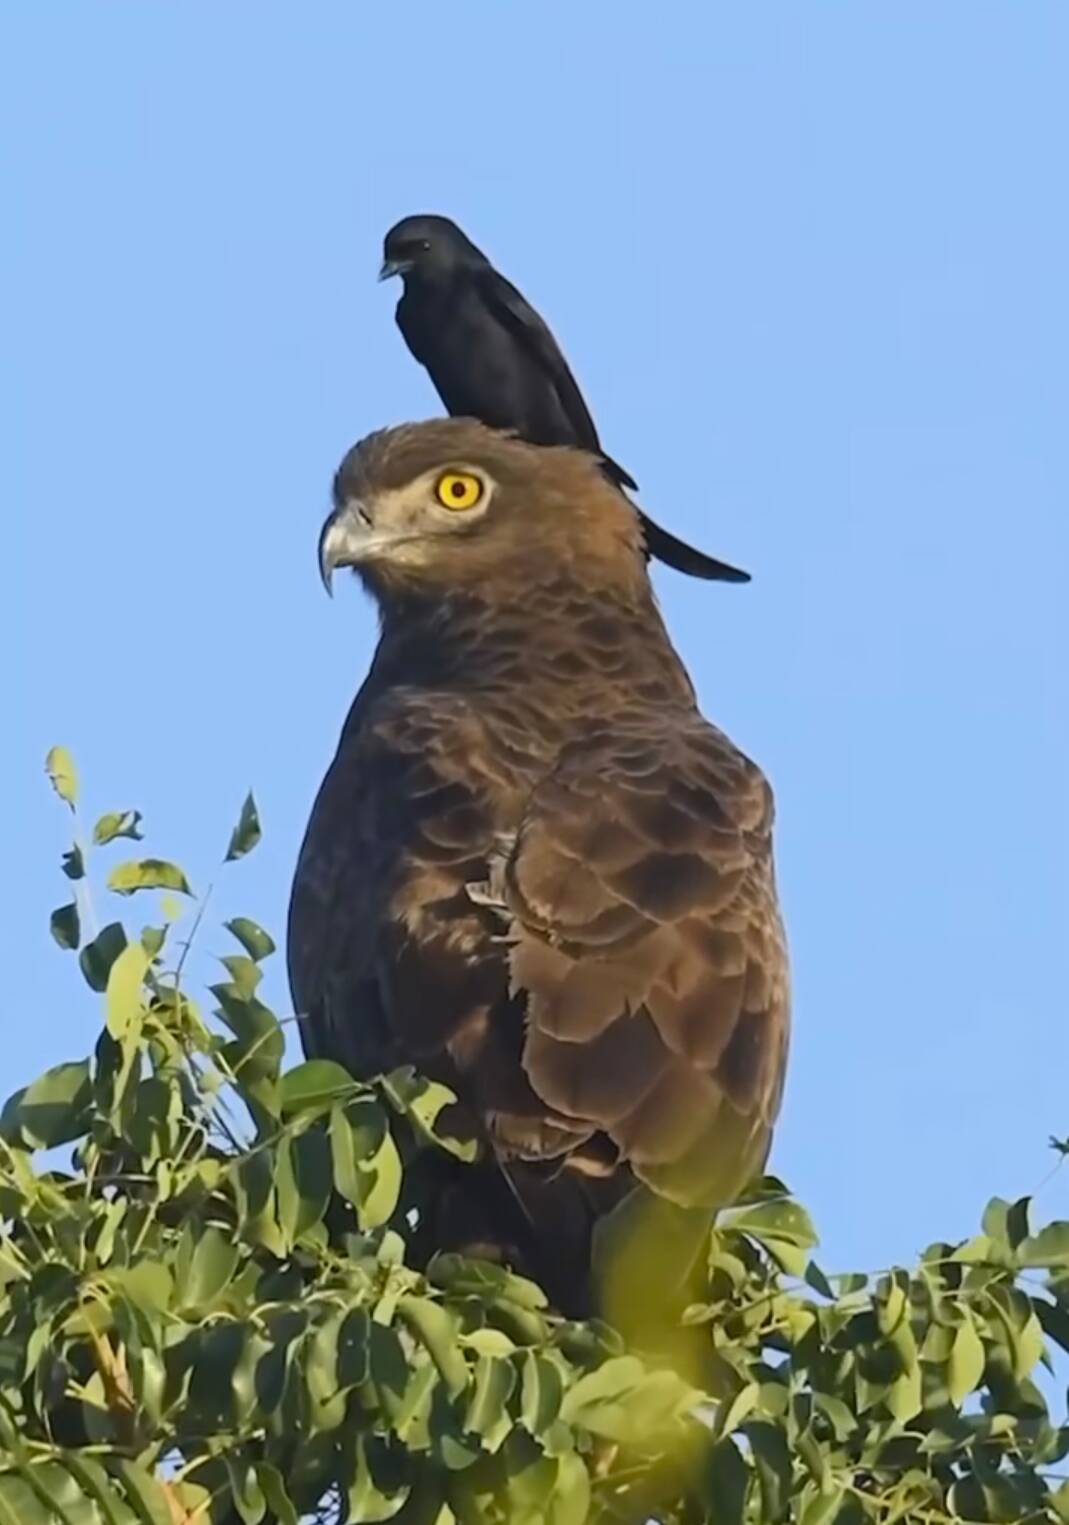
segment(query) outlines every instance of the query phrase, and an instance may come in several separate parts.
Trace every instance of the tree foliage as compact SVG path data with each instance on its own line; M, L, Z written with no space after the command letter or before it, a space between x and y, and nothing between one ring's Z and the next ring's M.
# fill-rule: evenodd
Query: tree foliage
M112 866L106 885L136 909L165 890L161 922L136 931L116 918L88 937L87 844L80 834L61 865L78 894L51 915L51 932L102 1001L94 1052L53 1068L8 1099L0 1128L0 1525L180 1525L184 1521L293 1525L304 1516L426 1525L606 1521L828 1525L945 1521L1069 1521L1069 1486L1059 1475L1069 1431L1049 1410L1051 1350L1069 1350L1069 1222L1032 1227L1028 1201L991 1201L974 1239L930 1246L916 1266L869 1275L825 1275L811 1255L816 1239L805 1211L770 1177L710 1231L703 1295L682 1318L701 1354L699 1388L651 1351L628 1350L610 1327L556 1317L538 1287L498 1266L438 1254L422 1270L410 1263L420 1157L440 1149L468 1159L474 1143L449 1131L450 1094L407 1070L363 1083L320 1059L283 1069L283 1027L260 998L261 965L276 945L255 922L234 917L211 1022L185 987L174 896L192 894L183 870L155 857ZM105 814L89 834L94 851L141 839L139 813ZM76 813L79 783L70 755L57 747L47 761L56 793ZM227 847L227 861L254 849L261 827L250 795Z

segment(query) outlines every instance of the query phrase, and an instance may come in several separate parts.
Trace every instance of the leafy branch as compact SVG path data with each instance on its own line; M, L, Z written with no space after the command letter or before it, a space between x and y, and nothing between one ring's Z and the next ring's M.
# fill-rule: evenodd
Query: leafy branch
M669 1525L845 1525L979 1521L1069 1522L1069 1425L1047 1405L1054 1352L1069 1352L1069 1223L1034 1224L1031 1200L991 1200L972 1239L932 1245L913 1267L831 1275L814 1258L814 1227L782 1182L768 1177L710 1228L700 1288L666 1344L628 1350L613 1328L559 1318L537 1286L499 1265L414 1251L429 1159L472 1160L476 1142L449 1131L451 1093L406 1069L368 1083L321 1059L285 1068L282 1026L258 993L274 940L244 917L226 923L239 951L225 956L209 1019L181 982L198 921L171 967L173 906L164 905L162 923L133 936L117 917L87 939L69 917L60 927L102 1012L93 1054L53 1068L8 1099L0 1127L0 1525L187 1525L190 1521L290 1525L312 1515L424 1525L657 1520ZM189 879L169 860L145 857L110 873L107 894L189 896ZM128 810L101 817L91 834L94 852L141 835L141 815ZM79 792L72 759L58 748L48 756L52 786L73 812ZM255 847L261 829L250 795L226 852L233 862Z

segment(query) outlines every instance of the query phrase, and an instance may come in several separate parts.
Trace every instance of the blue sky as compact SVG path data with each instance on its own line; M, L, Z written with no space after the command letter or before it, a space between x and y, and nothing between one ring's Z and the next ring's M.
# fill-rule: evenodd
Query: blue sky
M4 347L11 364L4 467L15 554L3 559L8 741L4 744L6 1025L0 1091L92 1045L97 1015L70 956L52 947L47 913L66 897L57 862L69 827L40 770L51 742L74 749L89 815L130 804L144 810L152 850L182 860L197 890L217 881L194 972L208 978L223 915L249 913L281 935L289 878L310 801L374 644L374 615L354 585L325 600L313 554L333 470L345 447L372 428L439 410L392 324L396 288L375 285L382 232L403 213L451 213L546 314L570 357L610 451L634 473L653 516L755 574L749 588L702 585L660 568L654 575L669 625L696 678L704 709L767 769L779 797L778 857L797 986L792 1068L773 1163L815 1211L833 1268L909 1259L927 1240L969 1232L987 1195L1028 1192L1049 1169L1048 1134L1069 1134L1069 1055L1064 972L1068 905L1066 511L1069 504L1069 200L1065 194L1069 9L1053 0L683 6L359 4L7 5L0 19L0 115L5 161ZM214 871L247 787L254 787L266 830L262 847L223 876ZM1043 1191L1042 1211L1069 1215L1069 1170ZM285 1005L279 958L268 984Z

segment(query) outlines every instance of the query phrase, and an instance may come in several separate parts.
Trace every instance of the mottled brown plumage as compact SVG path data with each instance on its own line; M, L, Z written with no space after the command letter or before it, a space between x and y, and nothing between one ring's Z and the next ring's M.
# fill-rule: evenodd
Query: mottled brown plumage
M440 1195L432 1238L450 1247L495 1246L550 1280L561 1303L581 1306L593 1224L638 1182L669 1201L703 1209L728 1200L763 1163L780 1097L787 1044L788 977L771 862L772 795L760 771L698 713L691 683L667 636L649 586L637 517L587 454L525 444L464 420L445 420L374 434L349 454L335 479L335 507L320 541L324 573L352 564L380 603L383 635L311 814L295 877L289 925L289 974L308 1052L337 1058L362 1075L410 1062L456 1089L486 1140L483 1171L462 1167ZM437 493L447 493L480 493L471 508L444 507Z

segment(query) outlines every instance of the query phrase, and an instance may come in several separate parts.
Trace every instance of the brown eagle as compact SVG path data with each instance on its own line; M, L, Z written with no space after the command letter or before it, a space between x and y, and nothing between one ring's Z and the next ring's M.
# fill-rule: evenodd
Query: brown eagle
M380 606L381 639L313 808L295 873L288 932L290 982L307 1053L338 1060L363 1077L409 1063L454 1089L482 1137L482 1162L442 1182L425 1229L433 1246L497 1254L538 1276L562 1309L586 1309L594 1227L626 1197L707 1210L730 1200L764 1163L782 1089L788 1034L788 969L771 859L772 795L761 771L697 711L693 686L664 629L647 574L638 512L605 480L596 457L568 448L532 446L465 419L406 425L369 436L342 461L319 546L322 575L353 567Z

